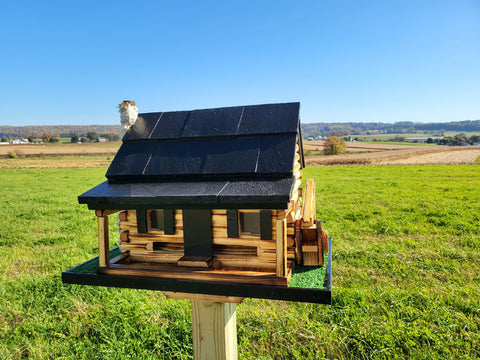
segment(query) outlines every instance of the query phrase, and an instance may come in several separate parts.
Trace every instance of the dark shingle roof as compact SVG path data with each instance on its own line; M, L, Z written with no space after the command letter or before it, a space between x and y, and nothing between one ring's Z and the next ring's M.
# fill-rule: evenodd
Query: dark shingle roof
M282 103L280 104L271 104L231 107L187 111L165 112L140 114L135 124L124 137L123 142L128 142L142 140L160 140L196 137L205 137L251 135L259 135L297 132L299 117L299 103Z
M140 114L135 125L126 133L121 147L107 172L106 177L113 181L149 181L175 178L180 176L184 179L230 178L235 175L244 178L277 178L292 175L296 140L299 123L299 103L287 103L187 111Z
M89 208L98 209L136 208L143 207L156 208L179 207L183 208L198 207L227 208L231 207L260 208L286 208L295 182L294 167L295 146L299 137L299 103L284 103L174 112L164 112L140 114L135 124L124 136L122 145L106 173L107 181L90 190L79 197L79 202L88 204Z

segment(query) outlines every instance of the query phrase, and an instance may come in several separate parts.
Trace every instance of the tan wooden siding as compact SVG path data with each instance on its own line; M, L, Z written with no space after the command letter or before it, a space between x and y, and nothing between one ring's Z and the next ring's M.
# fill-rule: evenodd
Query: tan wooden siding
M231 267L275 269L276 260L276 220L285 218L288 212L287 210L272 210L272 240L260 240L260 236L241 235L237 238L229 238L227 234L227 210L212 210L213 251L215 258L221 262L222 266ZM183 256L183 220L181 210L175 210L175 235L166 235L160 230L151 230L147 233L138 233L136 225L136 210L129 210L120 212L118 225L120 233L120 246L122 250L129 250L131 261L146 261L166 263L174 263ZM287 236L287 258L293 261L295 257L294 224L288 224L287 231L292 233ZM259 211L257 210L244 210L248 211Z

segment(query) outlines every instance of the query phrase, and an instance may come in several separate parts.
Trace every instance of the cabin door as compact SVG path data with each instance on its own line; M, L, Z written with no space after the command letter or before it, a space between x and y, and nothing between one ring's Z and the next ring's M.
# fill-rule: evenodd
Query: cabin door
M202 258L206 260L213 257L213 246L212 223L211 210L182 210L183 218L184 246L184 256L189 257Z

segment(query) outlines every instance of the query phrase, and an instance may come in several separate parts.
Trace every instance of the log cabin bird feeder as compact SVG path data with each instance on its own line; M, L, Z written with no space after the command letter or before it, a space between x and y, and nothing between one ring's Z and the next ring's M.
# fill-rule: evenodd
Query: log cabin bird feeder
M119 105L125 130L122 144L106 173L107 180L78 197L79 202L95 212L98 222L98 238L99 256L61 274L63 282L70 283L160 290L169 296L180 293L220 296L229 299L249 297L330 304L331 300L331 244L315 213L315 182L307 179L302 189L302 169L304 165L299 115L300 103L286 103L230 107L188 111L161 112L137 114L135 104L127 101ZM291 282L297 273L304 273L321 267L325 269L325 281L317 287L292 287ZM109 250L108 215L118 215L119 247Z

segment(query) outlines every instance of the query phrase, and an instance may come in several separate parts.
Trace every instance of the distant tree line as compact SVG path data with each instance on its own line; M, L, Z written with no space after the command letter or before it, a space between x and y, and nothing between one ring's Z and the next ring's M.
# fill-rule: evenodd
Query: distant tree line
M480 135L473 135L469 137L465 134L461 133L456 135L443 137L443 139L433 139L431 138L427 139L427 143L436 143L440 145L449 145L453 146L468 145L466 144L471 145L480 143Z
M406 121L391 123L383 123L379 122L365 123L354 122L340 123L318 123L302 124L301 130L304 137L328 136L336 136L338 137L356 135L396 134L408 134L417 133L421 134L430 132L434 132L441 136L447 131L464 132L480 132L480 120L467 120L463 121L459 121L439 123L417 123Z
M416 130L439 131L451 131L458 132L456 131L465 132L473 132L480 131L480 120L465 120L467 121L462 121L443 123L416 124L415 127Z
M56 126L0 126L0 138L26 138L31 137L35 139L40 139L44 136L49 135L53 138L56 134L61 138L70 138L77 134L86 134L90 132L95 132L98 134L104 134L121 135L121 125L58 125Z
M89 132L85 134L75 134L70 137L70 143L76 143L83 142L81 143L101 141L102 137L106 141L121 141L121 136L117 134L113 134L107 133L99 135L95 132ZM38 137L28 136L28 141L33 144L36 140L40 140L45 143L56 143L60 142L62 138L60 134L55 134L51 135L47 134ZM4 136L0 138L0 142L8 142L15 138L9 136Z
M107 133L99 135L97 132L91 131L85 134L75 134L71 136L71 143L76 143L80 142L84 143L89 142L95 142L100 141L101 138L103 138L107 141L120 141L122 137L118 134L113 134Z

